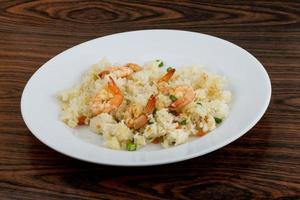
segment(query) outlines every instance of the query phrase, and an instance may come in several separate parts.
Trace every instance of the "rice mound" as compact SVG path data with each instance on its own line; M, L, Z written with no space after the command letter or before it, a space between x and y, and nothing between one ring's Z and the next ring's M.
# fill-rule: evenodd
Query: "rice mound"
M206 71L200 67L193 66L187 67L177 70L168 82L166 87L173 88L182 85L191 85L195 92L195 97L193 101L186 105L176 114L167 108L173 102L169 94L162 94L157 86L157 82L166 72L166 67L160 67L161 61L157 60L146 63L141 71L135 72L129 76L121 78L118 71L112 72L109 75L99 78L98 74L112 66L107 60L103 59L98 63L93 65L84 76L80 83L70 89L59 92L58 97L61 107L60 120L70 127L74 128L81 123L89 127L90 130L98 134L102 134L105 146L112 149L123 150L128 150L128 144L134 144L137 149L150 143L159 143L166 148L176 145L186 143L190 136L202 136L215 129L220 122L226 118L229 112L229 104L231 100L231 91L224 89L226 80L222 77ZM124 98L118 109L108 113L102 113L95 115L90 108L90 104L91 98L101 91L103 94L103 99L112 97L111 94L106 90L109 77L113 79L120 90ZM138 130L128 127L125 122L125 118L124 114L130 105L135 104L139 108L143 109L147 104L148 99L151 95L155 95L156 99L155 108L156 112L148 115L148 123ZM182 98L182 94L178 94L177 98Z

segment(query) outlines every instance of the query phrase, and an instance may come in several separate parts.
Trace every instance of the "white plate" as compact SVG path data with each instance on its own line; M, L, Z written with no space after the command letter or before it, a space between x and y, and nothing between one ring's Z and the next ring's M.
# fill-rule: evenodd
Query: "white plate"
M235 140L244 134L257 123L267 109L271 95L271 86L269 77L261 63L245 50L227 41L207 35L198 33L174 30L144 30L116 34L99 38L83 43L65 51L51 59L35 72L28 82L22 94L21 105L22 116L27 126L38 139L53 149L66 155L82 160L101 164L127 166L140 166L170 163L188 159L208 153L224 146ZM72 129L59 121L59 106L55 96L58 91L68 88L79 82L84 72L93 64L97 62L104 57L114 63L136 62L142 64L147 61L159 58L169 65L178 68L183 65L192 64L202 65L208 70L225 76L228 80L230 88L233 94L233 100L228 118L216 129L204 137L195 139L185 144L167 149L163 149L153 144L138 151L132 152L111 150L101 146L101 139L86 128Z

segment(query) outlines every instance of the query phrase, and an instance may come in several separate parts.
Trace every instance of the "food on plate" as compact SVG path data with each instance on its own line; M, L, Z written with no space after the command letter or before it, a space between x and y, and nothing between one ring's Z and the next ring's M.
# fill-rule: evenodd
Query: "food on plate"
M103 136L105 146L112 149L134 151L150 143L159 144L166 148L172 146L186 143L190 137L201 137L213 130L226 118L229 112L229 104L231 100L231 92L225 88L225 79L218 75L205 71L203 68L194 66L186 67L178 70L172 67L168 67L160 60L150 61L143 66L133 63L128 63L124 65L112 65L105 59L92 66L84 76L80 83L70 89L58 93L61 109L60 119L70 127L74 128L78 126L88 126L90 130Z

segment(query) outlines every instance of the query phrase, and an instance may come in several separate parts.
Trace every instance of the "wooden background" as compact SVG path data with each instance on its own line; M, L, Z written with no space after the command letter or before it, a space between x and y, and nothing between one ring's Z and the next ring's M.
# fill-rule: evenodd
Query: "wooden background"
M291 1L249 1L245 0L225 1L168 1L73 1L65 0L25 1L0 1L0 199L138 199L263 199L300 199L300 46L300 2L295 0ZM62 155L50 149L36 139L25 126L20 113L20 99L23 88L32 74L46 61L67 48L90 39L114 33L132 30L157 28L180 29L206 33L226 39L246 49L257 57L266 68L272 81L273 92L270 106L263 118L251 131L233 143L208 155L186 161L168 165L136 168L128 168L104 166L81 162Z

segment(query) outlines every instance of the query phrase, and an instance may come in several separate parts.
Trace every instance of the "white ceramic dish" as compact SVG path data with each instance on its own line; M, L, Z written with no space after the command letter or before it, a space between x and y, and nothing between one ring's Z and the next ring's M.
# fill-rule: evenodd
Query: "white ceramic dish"
M65 51L51 59L35 72L28 82L23 92L21 103L22 116L27 126L38 139L53 149L66 155L82 160L101 164L125 166L140 166L170 163L188 159L205 154L220 148L235 140L244 134L260 120L268 106L271 95L271 86L269 77L261 63L245 50L227 41L207 35L198 33L173 30L144 30L116 34L99 38L83 43ZM150 145L138 151L132 152L111 150L101 146L101 137L92 133L87 128L71 129L59 120L59 107L55 97L58 91L68 88L79 82L84 72L93 64L97 62L105 56L110 62L125 63L130 61L142 64L147 61L159 58L169 65L177 67L188 64L197 64L202 65L208 70L225 76L228 80L230 88L233 94L233 100L228 118L215 130L201 138L194 139L188 143L167 149L163 149L157 145Z

